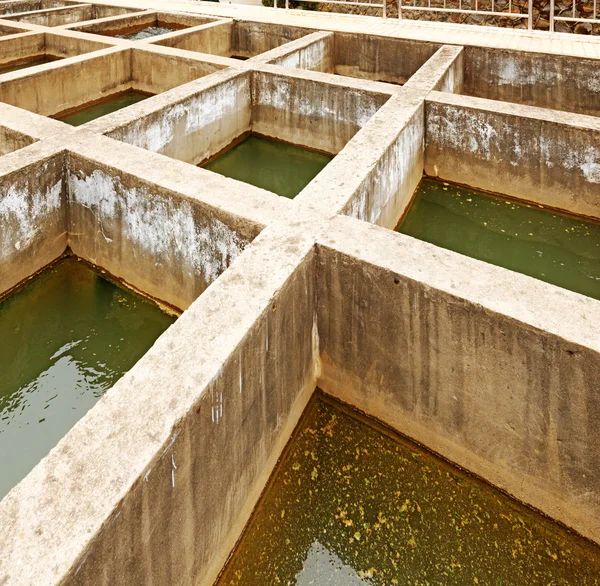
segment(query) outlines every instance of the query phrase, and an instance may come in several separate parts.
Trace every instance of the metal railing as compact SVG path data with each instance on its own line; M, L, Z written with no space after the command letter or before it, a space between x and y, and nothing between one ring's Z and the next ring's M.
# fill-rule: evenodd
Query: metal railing
M557 21L578 24L576 23L591 24L589 26L600 25L600 20L598 12L598 5L597 7L598 0L593 0L592 7L592 17L585 17L577 16L576 0L572 0L571 16L561 16L559 12L557 16L556 11L555 0L551 0L550 11L550 31L555 32L555 24ZM583 6L589 5L590 3L583 3ZM529 0L531 5L532 0Z
M375 2L364 2L349 0L351 1L343 0L301 0L307 3L317 3L339 5L357 6L375 8L382 9L383 13L383 18L387 18L387 0L379 0ZM285 8L290 9L289 2L291 0L285 0ZM274 0L274 7L278 8L278 0Z
M458 14L466 16L485 16L509 18L521 20L527 19L528 29L532 31L533 25L533 1L529 0L527 14L523 13L512 13L513 4L511 0L508 3L508 12L496 10L496 0L491 0L491 10L480 9L479 0L475 0L475 8L463 8L463 0L459 0L451 3L459 6L452 8L447 8L447 0L443 0L443 6L431 6L431 0L427 0L427 6L416 6L416 0L411 4L403 4L403 0L398 0L398 18L403 19L403 13L413 11L420 12Z
M536 26L534 19L533 0L527 0L527 12L513 12L516 3L511 0L506 1L498 0L432 0L426 0L427 5L418 5L416 0L411 3L404 3L408 0L396 0L399 20L409 13L434 14L455 14L465 16L491 17L526 21L528 30L539 29L548 29L548 24L541 26ZM583 7L588 9L589 16L582 16L577 9L577 0L571 0L572 4L570 8L559 11L556 5L556 0L550 0L549 23L549 32L555 32L556 22L563 22L572 24L585 23L600 30L600 17L599 8L600 0L589 0L583 3ZM383 18L387 18L388 7L386 0L376 0L372 2L356 0L303 0L310 3L354 6L381 9ZM286 10L290 8L290 0L273 0L273 7L285 5ZM507 5L507 10L501 9Z

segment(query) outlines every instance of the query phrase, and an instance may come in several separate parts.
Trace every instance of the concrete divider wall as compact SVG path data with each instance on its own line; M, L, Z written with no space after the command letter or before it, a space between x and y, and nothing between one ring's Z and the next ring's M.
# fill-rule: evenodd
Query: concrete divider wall
M194 199L182 196L142 180L123 171L74 155L69 156L68 189L70 246L74 253L123 279L143 292L184 310L224 271L261 230L262 226L239 220L202 204Z
M297 197L297 201L315 208L328 216L341 213L393 229L409 202L422 176L423 164L424 112L423 100L418 93L405 92L394 96L375 114L367 126L360 131L337 156ZM390 126L389 119L396 121Z
M468 95L590 115L600 115L600 59L586 59L577 57L529 52L509 51L472 46L465 49L465 83L464 92Z
M224 56L228 56L231 54L232 40L232 33L234 24L234 20L223 20L218 22L208 24L194 31L184 31L163 40L156 41L156 44L185 50Z
M45 37L44 33L35 33L33 34L26 34L15 39L4 39L0 36L0 65L27 58L34 55L38 55L44 52L45 48Z
M590 117L451 94L432 93L427 97L426 114L425 173L429 175L580 214L600 218L600 118Z
M282 450L315 387L316 371L314 236L298 236L311 231L311 222L290 233L288 224L269 228L270 238L259 237L240 259L164 334L138 364L121 379L28 476L0 504L0 576L6 584L29 583L72 585L156 584L211 585L245 525Z
M168 105L153 111L107 133L110 137L193 164L198 164L223 149L239 136L250 129L251 110L250 73L228 71L213 77L211 83L205 83L203 88L173 104L171 99Z
M600 480L600 454L597 424L600 413L600 337L592 324L600 323L600 305L597 301L512 272L447 251L408 237L338 216L318 246L318 326L322 365L319 386L325 391L358 407L459 465L598 542L600 538L600 507L597 490Z
M161 93L177 86L194 80L217 71L219 67L209 63L183 57L177 57L156 52L133 50L131 58L131 68L132 84L135 89L152 93Z
M34 144L28 148L20 151L17 159L14 155L7 155L0 164L0 296L57 258L64 252L67 245L67 220L63 184L64 154L49 152L40 144ZM3 151L10 146L2 143Z
M48 9L62 7L79 4L84 2L79 2L64 0L16 0L12 1L3 1L2 5L0 8L0 15L4 15Z
M38 73L16 78L0 83L0 101L8 103L43 115L50 116L111 94L131 86L131 57L129 49L119 51L110 49L102 54L89 59L85 58L70 64L58 66Z
M288 142L333 154L337 154L389 98L389 95L380 94L348 88L337 84L329 84L311 79L307 74L295 76L295 70L290 70L289 76L278 73L275 67L266 65L253 72L252 83L252 131Z
M82 4L77 6L60 8L55 8L44 11L36 12L31 12L5 17L8 20L12 20L32 24L50 27L58 26L68 24L74 22L91 20L95 16L92 4Z
M366 35L335 33L335 73L354 77L394 83L403 84L440 48L440 44L412 40L398 39Z
M289 68L310 70L330 73L334 73L334 34L330 32L316 32L281 46L255 58L253 60Z
M75 36L66 36L48 33L44 33L45 39L45 52L58 57L71 57L110 47L107 43L86 39L82 39Z
M286 43L300 38L314 31L313 29L309 29L286 25L236 20L232 32L231 49L236 55L250 57L268 51Z

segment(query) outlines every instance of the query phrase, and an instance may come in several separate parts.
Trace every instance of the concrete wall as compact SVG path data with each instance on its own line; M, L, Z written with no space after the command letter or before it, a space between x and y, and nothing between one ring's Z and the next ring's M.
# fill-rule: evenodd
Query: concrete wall
M517 105L433 92L427 97L425 167L426 174L550 206L579 214L600 218L600 119Z
M298 69L303 69L328 73L334 73L334 34L329 32L317 32L308 35L267 52L253 59L253 61L267 63L284 67Z
M115 167L111 167L70 154L68 179L69 227L69 243L74 253L119 277L143 292L184 310L227 268L260 231L262 227L210 208L194 200L133 176Z
M0 15L6 15L27 12L64 7L84 3L66 0L9 0L3 2L0 8Z
M104 43L96 42L77 38L61 36L48 33L32 33L6 39L0 38L0 65L41 55L66 58L109 47Z
M227 56L231 55L232 33L234 24L234 20L226 20L209 24L195 31L185 31L156 42L158 45L216 55Z
M136 584L211 585L248 519L272 469L313 390L317 374L315 366L317 348L314 327L315 282L313 237L298 236L312 231L310 222L291 235L288 224L270 229L270 238L260 238L157 342L141 361L116 384L21 484L0 503L0 578L4 583L82 585Z
M196 165L207 159L227 146L239 136L250 129L251 106L250 85L250 73L225 71L217 76L212 76L212 83L203 83L201 88L190 95L187 91L180 101L161 107L134 121L109 132L108 136L136 146Z
M67 222L64 201L63 179L64 155L53 152L38 143L20 151L17 156L7 155L0 162L0 296L62 254L67 246ZM15 136L9 131L0 133L1 150L5 151L14 145Z
M363 35L340 33L335 33L335 73L360 78L403 84L440 48L439 44L410 40L381 37L370 35Z
M253 109L252 114L252 131L295 144L334 154L338 153L355 134L375 113L387 100L390 96L344 87L341 83L329 84L311 79L307 73L298 74L292 69L288 75L282 75L276 67L266 65L253 73L252 84Z
M74 30L111 36L126 34L136 30L150 26L166 26L173 29L182 29L206 24L214 21L215 19L200 17L182 13L141 12L136 14L116 17L110 17L84 25L71 28Z
M184 84L214 72L219 68L212 64L179 56L166 55L161 53L133 50L131 60L131 68L132 84L134 88L151 93L161 93L179 85Z
M591 115L600 115L600 60L530 52L508 51L479 47L466 47L465 52L465 93L474 96Z
M33 74L0 83L0 100L7 103L44 115L52 115L103 97L130 86L131 74L131 59L129 51L107 50L109 51L90 60L83 59L70 64L52 68Z
M410 201L413 193L422 176L423 162L424 112L423 102L418 93L407 93L393 97L375 114L369 124L359 132L325 169L295 199L328 215L341 213L390 228L394 228ZM390 119L395 120L395 124L390 126Z
M17 15L6 16L6 20L11 20L50 27L59 26L77 22L136 12L138 10L112 6L108 6L96 4L81 4L62 8L53 8L48 10L36 12L28 12Z
M232 33L231 49L234 54L242 56L251 57L275 48L286 43L300 38L314 31L298 27L284 25L245 21L235 21Z
M600 483L600 456L597 423L600 413L600 341L594 324L600 321L600 305L597 301L512 272L447 251L409 237L340 217L331 224L318 249L318 326L322 365L320 388L370 414L450 460L598 542L600 535L600 506L597 489Z

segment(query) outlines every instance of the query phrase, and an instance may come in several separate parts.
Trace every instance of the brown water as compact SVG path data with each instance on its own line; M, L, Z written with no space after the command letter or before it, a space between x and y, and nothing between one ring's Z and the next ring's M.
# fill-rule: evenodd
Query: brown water
M282 460L232 559L217 585L249 585L347 586L362 585L465 586L475 584L497 586L600 585L600 549L594 546L392 432L328 400L312 399Z
M0 499L25 476L122 375L136 363L175 319L142 297L116 285L75 257L69 257L48 268L17 292L0 302Z
M28 68L34 66L49 63L58 60L62 58L48 55L38 55L24 60L15 61L0 66L0 74L8 73Z

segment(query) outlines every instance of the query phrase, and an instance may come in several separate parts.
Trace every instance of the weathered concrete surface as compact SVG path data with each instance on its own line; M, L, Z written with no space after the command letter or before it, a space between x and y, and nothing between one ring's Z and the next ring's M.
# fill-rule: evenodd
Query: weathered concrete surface
M406 87L418 92L424 96L431 91L436 90L444 92L457 93L461 93L464 83L463 75L464 69L464 51L463 47L444 45L431 57L427 61L406 83Z
M230 57L231 56L252 57L270 50L308 34L313 31L307 29L269 24L234 20L229 20L208 25L193 31L185 31L176 35L171 35L169 39L156 41L156 44L164 45L175 48Z
M240 135L250 130L251 108L250 81L251 73L227 70L176 90L161 100L154 100L154 106L149 104L130 123L122 122L127 113L112 116L109 122L115 128L110 130L104 125L108 122L99 120L92 130L104 127L108 135L121 141L196 165L222 150Z
M40 464L0 504L0 579L4 586L102 584L212 584L250 514L275 463L314 388L317 376L317 347L314 325L314 218L299 220L297 215L267 229L235 264L162 336L144 358L111 389Z
M564 55L550 55L520 51L495 50L479 47L470 47L465 49L465 82L464 93L468 95L590 115L600 115L600 59L586 59L571 57Z
M334 33L326 32L315 32L290 42L252 58L253 61L297 69L303 69L328 73L333 73L334 41Z
M71 6L61 7L40 11L26 12L8 15L4 17L7 20L33 24L49 27L54 27L76 22L85 21L137 11L134 9L129 9L116 6L105 6L98 4L80 4Z
M64 155L54 145L40 142L24 148L17 153L7 155L0 160L0 297L9 290L61 255L67 246L67 223L63 179ZM9 131L10 139L2 144L2 150L6 150L15 138Z
M97 50L108 48L108 44L47 33L40 33L30 32L17 37L5 38L0 37L0 65L6 64L33 57L46 56L57 58L71 57Z
M289 70L289 74L282 68L269 65L263 65L253 73L252 84L252 131L295 144L334 154L338 153L388 99L389 95L375 93L346 88L340 82L327 84L312 78L309 71Z
M394 228L409 202L416 187L421 179L423 166L424 112L423 100L418 93L404 92L393 97L375 114L370 122L355 136L335 159L295 198L298 202L315 208L328 215L345 214L390 228ZM389 123L390 119L395 121L394 126Z
M325 391L356 406L468 470L598 542L600 538L600 442L596 425L600 414L600 334L595 324L600 323L600 302L536 280L407 237L338 216L318 246L318 326L322 365L319 386Z
M158 52L115 47L59 62L47 64L43 71L32 73L22 70L13 74L0 84L0 100L7 103L47 116L55 115L131 88L150 93L160 93L213 72L219 67L196 59L178 58Z
M335 33L335 74L400 84L404 84L439 48L439 44L410 40L387 38L383 36Z
M74 6L84 2L79 2L67 0L8 0L3 2L0 8L0 15L5 15L36 11L62 7Z
M244 217L221 208L207 205L202 196L209 189L218 192L229 186L233 192L239 183L184 164L179 165L180 181L189 183L190 187L183 192L171 189L160 171L165 159L150 153L141 161L123 144L105 139L93 142L93 151L87 140L72 143L68 174L69 243L74 253L106 270L144 292L181 309L186 309L235 259L260 232L265 224L252 219L249 211ZM260 196L267 193L255 188ZM84 153L93 158L84 158Z
M84 25L74 27L71 29L85 32L110 36L114 36L124 34L128 34L136 30L152 26L171 28L175 30L188 28L203 25L212 22L216 22L214 18L204 17L181 13L149 12L141 12L130 15L109 17L92 22Z
M426 129L425 172L429 175L557 208L578 214L600 218L600 119L532 107L485 100L450 94L430 93L426 105Z

